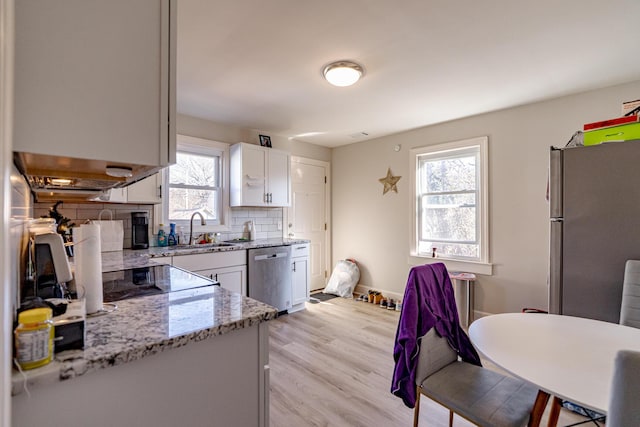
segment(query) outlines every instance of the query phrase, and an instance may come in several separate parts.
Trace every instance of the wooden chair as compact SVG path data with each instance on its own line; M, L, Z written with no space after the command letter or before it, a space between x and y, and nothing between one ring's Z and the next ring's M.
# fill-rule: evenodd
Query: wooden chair
M449 345L446 339L439 336L432 328L421 340L416 376L417 398L414 413L414 427L418 426L421 393L450 410L449 426L452 426L454 412L476 425L484 427L520 427L525 425L534 426L538 425L548 399L549 395L539 391L536 387L522 380L501 374L491 370L458 360L457 354Z
M637 400L640 395L640 352L636 352L628 350L622 350L617 353L615 361L614 373L612 382L606 426L609 427L617 427L640 426L640 407Z
M637 328L640 328L640 260L626 260L623 287L623 292L619 324Z

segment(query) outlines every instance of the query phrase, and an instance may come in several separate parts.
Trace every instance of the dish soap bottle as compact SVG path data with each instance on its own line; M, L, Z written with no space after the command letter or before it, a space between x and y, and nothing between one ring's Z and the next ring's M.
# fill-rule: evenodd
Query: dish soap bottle
M159 224L159 229L157 235L157 246L162 247L164 247L168 245L166 233L164 229L164 224Z
M187 243L184 232L184 230L183 226L179 226L178 229L178 231L176 237L176 241L178 245L186 245Z
M170 223L170 231L167 240L168 246L173 246L177 245L177 238L175 230L176 224L174 223Z

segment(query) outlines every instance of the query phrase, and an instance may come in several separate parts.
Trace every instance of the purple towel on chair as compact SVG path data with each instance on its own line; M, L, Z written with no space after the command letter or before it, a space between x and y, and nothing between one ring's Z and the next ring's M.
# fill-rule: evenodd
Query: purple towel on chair
M419 349L419 339L427 333L431 328L435 328L438 334L447 339L452 348L456 350L463 361L481 366L480 359L464 330L460 327L453 288L446 267L442 262L414 267L410 271L405 291L395 342L394 351L395 366L392 383L391 392L402 399L405 405L414 409L416 398L416 388L415 379Z

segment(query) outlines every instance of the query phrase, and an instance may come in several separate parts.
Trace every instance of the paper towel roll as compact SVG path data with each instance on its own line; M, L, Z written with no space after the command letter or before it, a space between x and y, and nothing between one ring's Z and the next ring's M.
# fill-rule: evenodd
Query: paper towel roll
M79 296L83 294L86 301L86 310L88 314L95 313L103 309L103 294L102 271L101 249L100 242L100 226L93 224L84 224L73 229L74 241L74 260L76 275L76 285L78 289Z

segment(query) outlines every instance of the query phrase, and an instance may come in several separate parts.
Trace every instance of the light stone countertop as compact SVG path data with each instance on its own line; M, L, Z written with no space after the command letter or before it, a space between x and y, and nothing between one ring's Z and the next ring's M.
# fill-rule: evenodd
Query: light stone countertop
M179 255L183 255L200 253L230 251L260 248L278 246L286 246L304 243L309 243L309 240L301 239L291 239L274 238L270 239L259 239L252 241L233 242L233 246L214 246L202 245L202 247L183 246L163 247L153 247L146 250L150 257L161 257Z
M213 285L194 289L118 301L116 310L107 314L87 318L85 327L86 331L85 350L70 350L56 354L54 361L43 367L27 371L23 375L15 370L12 379L12 395L23 393L25 381L29 388L39 384L54 383L90 373L97 370L141 359L151 355L271 320L277 317L277 310L269 305ZM247 249L261 247L288 245L308 242L304 240L268 239L242 243L232 247L183 249L151 248L147 250L127 250L120 252L102 253L102 266L103 272L165 263L160 257L171 255Z
M134 250L126 249L124 251L106 252L102 254L102 271L114 271L128 268L143 267L153 264L166 264L168 261L161 259L164 257L215 252L224 252L268 247L309 243L309 240L301 239L283 239L263 239L234 243L233 246L218 246L202 245L202 247L188 247L184 246L164 247L151 247L147 249Z

